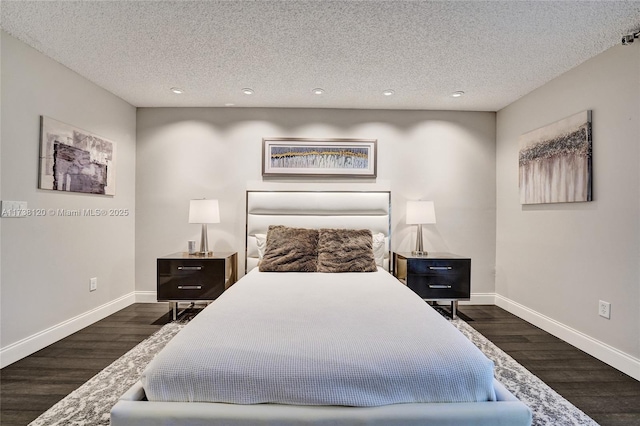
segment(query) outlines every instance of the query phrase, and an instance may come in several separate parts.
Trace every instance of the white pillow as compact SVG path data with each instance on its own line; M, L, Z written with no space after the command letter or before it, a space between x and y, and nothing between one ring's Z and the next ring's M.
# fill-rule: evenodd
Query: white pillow
M265 252L266 246L266 241L267 235L265 234L255 234L258 251L258 256L261 261L263 257Z
M384 261L386 252L385 247L385 235L382 233L372 234L373 240L373 250L375 261L377 266L384 267Z

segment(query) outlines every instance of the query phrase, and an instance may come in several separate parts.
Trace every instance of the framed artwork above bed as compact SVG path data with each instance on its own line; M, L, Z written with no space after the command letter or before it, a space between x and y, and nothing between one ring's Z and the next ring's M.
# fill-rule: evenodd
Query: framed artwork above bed
M375 178L377 174L377 139L320 139L298 138L263 138L263 154L262 175L266 177L277 176L302 176Z

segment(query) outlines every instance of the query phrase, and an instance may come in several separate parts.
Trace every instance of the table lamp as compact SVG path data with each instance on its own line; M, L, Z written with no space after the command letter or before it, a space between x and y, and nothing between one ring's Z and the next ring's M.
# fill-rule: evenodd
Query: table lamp
M425 255L429 254L423 249L422 224L435 224L436 222L434 203L433 201L407 201L406 218L406 224L417 224L417 230L415 250L411 251L413 255Z
M190 200L189 217L189 223L197 223L202 224L200 250L200 254L205 256L209 254L207 232L207 223L220 223L219 207L218 200L200 199L196 199L194 200Z

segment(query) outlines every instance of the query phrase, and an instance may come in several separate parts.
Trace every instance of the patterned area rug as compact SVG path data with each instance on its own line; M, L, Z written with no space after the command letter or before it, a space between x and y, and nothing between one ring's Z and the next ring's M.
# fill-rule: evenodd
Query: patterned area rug
M599 426L596 422L556 392L481 334L464 321L457 319L451 322L489 358L494 361L495 366L494 375L507 389L532 410L533 414L533 425Z
M29 424L33 426L102 425L109 425L109 411L123 393L129 389L140 377L145 367L153 357L185 325L184 322L168 324L131 350ZM461 319L450 321L495 363L495 376L512 393L531 408L533 413L533 426L597 426L597 423L562 397Z
M163 348L174 335L184 327L185 323L174 322L165 325L158 331L143 341L52 407L28 425L36 426L105 425L110 425L110 409L118 400L133 384L137 382L144 369L158 351Z

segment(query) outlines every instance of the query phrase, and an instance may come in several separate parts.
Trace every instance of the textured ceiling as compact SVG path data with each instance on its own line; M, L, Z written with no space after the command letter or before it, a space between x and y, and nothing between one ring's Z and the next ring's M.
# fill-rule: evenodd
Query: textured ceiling
M5 31L137 107L193 106L280 107L470 110L497 111L564 72L620 42L621 36L640 28L640 1L212 1L1 1L1 25ZM186 90L181 96L169 92L172 86ZM320 97L310 91L318 86L326 91ZM451 98L452 91L465 91L462 98ZM247 86L256 92L248 97L241 92ZM394 96L382 96L384 89L394 89Z

